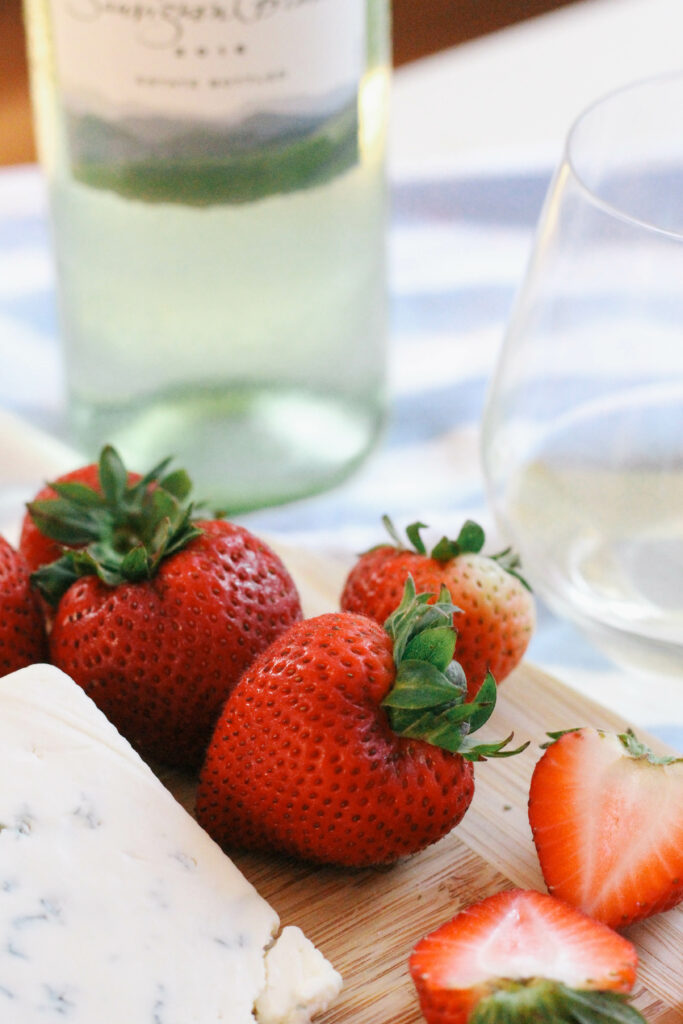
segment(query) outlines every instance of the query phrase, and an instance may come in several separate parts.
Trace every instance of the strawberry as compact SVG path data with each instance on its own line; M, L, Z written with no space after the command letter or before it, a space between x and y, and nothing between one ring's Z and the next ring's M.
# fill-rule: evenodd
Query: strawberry
M93 463L76 469L58 478L52 486L48 485L41 489L28 507L22 522L19 549L26 560L30 570L33 571L58 559L62 552L62 544L74 547L82 547L90 538L79 539L69 535L67 540L53 540L41 530L36 520L40 521L43 502L52 501L58 497L58 491L67 496L74 493L74 485L84 485L102 495L102 490L99 478L99 464ZM128 484L131 486L140 480L140 475L133 473L128 473Z
M0 537L0 677L18 669L47 659L47 645L43 620L38 600L30 585L30 573L24 558L4 538Z
M362 555L348 575L341 598L342 609L367 615L381 623L388 617L399 598L407 576L412 575L419 590L437 593L442 585L446 586L458 611L454 624L458 632L456 656L465 671L470 699L474 696L490 671L497 683L502 682L523 658L535 625L535 605L528 586L518 572L519 561L509 548L492 557L481 554L485 539L484 532L479 525L467 520L455 542L444 537L428 555L420 533L425 524L413 523L405 531L414 548L406 548L399 539L389 519L385 516L384 523L396 543L377 546Z
M554 897L532 891L514 890L499 893L471 906L417 943L408 963L427 1024L528 1024L552 1021L559 1024L645 1024L642 1015L626 1004L625 997L635 982L637 958L634 946L622 936Z
M473 797L473 761L506 754L506 742L478 746L470 735L488 719L495 705L496 685L489 677L475 701L465 704L466 683L460 666L451 660L456 639L451 623L453 608L445 589L436 604L428 604L429 594L417 595L410 579L401 604L384 628L364 616L347 613L325 614L294 625L251 665L227 700L209 746L200 777L196 810L198 820L220 844L276 850L313 861L357 867L390 862L417 851L441 838L461 820Z
M83 549L68 549L58 561L36 571L32 578L45 598L55 606L49 649L52 662L79 683L117 727L144 756L176 766L197 767L224 700L250 662L302 614L298 594L289 573L274 552L242 527L221 520L192 521L192 507L183 503L190 483L182 471L164 476L165 463L130 486L124 466L112 448L103 450L99 468L102 494L91 488L66 489L57 483L58 499L42 502L36 520L51 535L87 543Z
M668 909L683 900L683 757L657 757L630 733L615 735L592 728L550 734L552 741L534 769L529 796L529 819L545 882L552 893L612 927L621 928L637 920Z

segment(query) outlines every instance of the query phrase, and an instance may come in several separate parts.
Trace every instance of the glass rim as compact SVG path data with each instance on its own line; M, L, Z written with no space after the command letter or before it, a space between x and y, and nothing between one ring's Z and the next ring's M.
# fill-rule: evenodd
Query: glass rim
M602 94L581 110L571 124L565 138L562 161L569 169L573 178L587 198L596 208L627 224L683 242L683 230L674 230L630 213L625 209L601 197L584 179L578 168L576 159L572 151L580 128L595 111L629 92L635 92L651 86L662 85L674 81L680 82L683 88L683 70L672 70L667 72L635 79L615 87Z

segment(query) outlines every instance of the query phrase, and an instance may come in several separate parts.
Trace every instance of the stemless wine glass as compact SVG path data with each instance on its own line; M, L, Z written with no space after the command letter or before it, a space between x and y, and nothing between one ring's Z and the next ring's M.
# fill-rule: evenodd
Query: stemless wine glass
M483 460L493 509L508 540L518 548L531 583L555 611L575 621L614 661L683 679L683 75L674 74L630 85L593 104L575 123L547 197L527 274L515 307L488 398L483 427Z

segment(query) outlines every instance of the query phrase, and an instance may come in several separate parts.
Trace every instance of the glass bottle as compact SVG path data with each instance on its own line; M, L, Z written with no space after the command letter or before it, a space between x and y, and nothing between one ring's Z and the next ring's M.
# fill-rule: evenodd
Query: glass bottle
M75 440L87 454L111 441L133 466L172 454L191 471L200 495L234 513L315 493L342 480L366 454L380 430L385 408L385 146L390 57L388 0L222 0L172 5L156 0L25 0L37 142L48 185L70 421Z

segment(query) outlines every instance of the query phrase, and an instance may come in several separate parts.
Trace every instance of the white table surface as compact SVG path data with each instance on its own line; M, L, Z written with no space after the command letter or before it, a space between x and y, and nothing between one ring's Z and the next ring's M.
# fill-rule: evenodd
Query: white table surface
M458 532L452 517L473 513L486 519L478 459L477 402L502 340L509 300L521 280L545 186L561 150L566 132L581 109L605 92L634 79L683 66L683 0L586 0L400 69L395 76L389 164L398 195L392 234L392 290L401 321L392 346L391 383L405 422L396 422L393 443L380 450L350 483L330 496L253 517L253 528L283 534L294 543L348 556L379 539L379 515L388 511L399 521L424 518L438 529ZM25 288L23 308L29 307L32 287L44 295L52 287L50 262L41 239L25 245L16 240L24 219L39 236L44 212L40 183L34 168L5 172L0 183L0 226L9 223L13 258L3 266L0 246L0 358L12 363L14 409L33 422L33 429L18 428L10 415L0 415L0 477L6 485L0 499L0 528L40 470L40 478L71 464L69 450L35 430L36 419L50 429L58 361L47 316L25 319L2 299ZM568 626L545 616L531 650L535 661L570 684L683 747L683 686L674 680L650 686L641 677L610 667ZM463 396L470 383L478 395L470 416L416 442L410 433L425 410L415 402L417 388L436 389L441 382L429 378L428 362L447 345L452 377L445 382ZM32 394L21 392L27 373L40 365L44 371ZM399 480L408 459L416 471L410 489ZM461 502L447 494L455 477L465 490ZM494 311L486 322L478 321L491 293ZM462 295L472 308L472 323L460 314ZM419 488L429 496L427 507L415 505ZM491 213L489 200L500 204Z
M683 2L679 0L583 0L400 68L394 80L390 163L396 172L452 167L454 162L475 166L527 166L531 162L555 162L560 155L567 130L581 110L608 91L635 80L683 68Z

